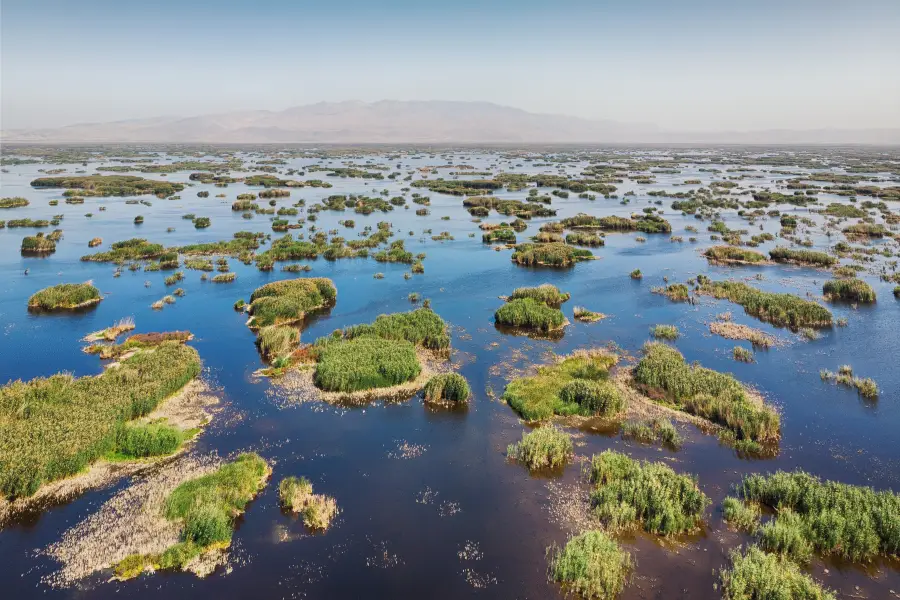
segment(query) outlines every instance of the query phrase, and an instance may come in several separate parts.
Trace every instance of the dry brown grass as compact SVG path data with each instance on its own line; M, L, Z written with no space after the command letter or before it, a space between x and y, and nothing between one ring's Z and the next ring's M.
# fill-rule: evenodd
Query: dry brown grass
M709 329L712 333L728 339L749 341L756 346L767 348L777 345L778 339L758 329L744 325L730 322L710 322Z

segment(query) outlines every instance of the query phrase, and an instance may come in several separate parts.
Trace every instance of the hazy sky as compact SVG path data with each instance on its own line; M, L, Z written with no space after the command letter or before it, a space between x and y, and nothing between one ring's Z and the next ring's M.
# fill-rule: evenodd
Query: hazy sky
M673 130L847 127L900 127L900 0L860 0L698 1L691 0L551 1L512 0L252 1L3 0L0 10L0 114L3 129L51 127L75 123L168 115L194 115L242 109L279 109L322 101L359 100L481 100L542 112L654 124Z

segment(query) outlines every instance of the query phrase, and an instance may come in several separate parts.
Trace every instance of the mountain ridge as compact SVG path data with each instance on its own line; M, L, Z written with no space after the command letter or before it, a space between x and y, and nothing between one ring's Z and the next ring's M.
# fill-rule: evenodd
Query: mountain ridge
M3 130L0 134L3 143L318 143L537 144L644 143L779 144L900 144L900 128L854 129L826 128L804 130L774 129L755 131L708 132L666 131L652 124L625 123L609 120L593 120L564 115L536 113L487 102L381 100L374 102L349 100L294 106L279 111L263 110L242 110L186 117L164 116L106 122L82 123L56 128Z

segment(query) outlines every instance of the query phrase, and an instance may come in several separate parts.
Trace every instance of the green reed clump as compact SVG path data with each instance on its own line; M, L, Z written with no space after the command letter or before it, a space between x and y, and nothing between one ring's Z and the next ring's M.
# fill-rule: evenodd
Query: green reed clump
M635 381L649 388L663 391L671 402L681 410L708 419L725 427L733 432L739 440L746 439L758 442L774 442L780 437L780 417L773 408L763 403L752 400L743 385L731 375L721 373L695 365L689 365L678 350L660 342L651 342L644 345L644 355L634 370Z
M750 546L743 555L737 550L733 550L730 555L731 567L720 571L720 584L723 600L836 600L836 596L801 571L798 565L788 559L775 555L766 553L755 546Z
M760 516L760 511L758 505L754 503L744 503L740 499L730 496L725 498L722 506L724 519L732 526L740 530L752 533L756 531L759 526Z
M567 464L572 457L574 448L571 436L564 431L552 425L540 427L528 433L523 433L522 438L518 443L509 445L507 449L507 457L525 465L531 470L537 470L545 468L558 468Z
M48 310L59 310L72 309L81 306L99 302L102 298L98 289L90 283L83 283L79 284L60 284L42 289L31 296L28 302L28 308Z
M739 346L735 346L732 353L734 359L740 362L750 363L754 363L754 354L752 350Z
M837 263L837 258L823 252L800 249L794 249L783 247L777 247L769 252L771 259L777 262L786 262L819 267L830 267Z
M536 375L514 379L506 386L503 399L524 418L531 421L548 419L554 415L570 415L577 414L589 416L595 407L607 416L620 412L624 406L624 399L618 389L607 380L609 369L618 362L616 356L600 351L581 351L550 364L538 367ZM574 387L568 391L564 400L561 391L573 381L595 382L598 386L589 394L575 393ZM576 401L579 397L587 400L584 407Z
M687 301L690 297L690 293L688 287L684 284L676 283L674 284L670 284L664 287L656 287L651 289L652 292L667 296L671 301Z
M713 246L704 251L704 256L712 262L733 263L749 263L753 264L766 262L766 257L762 254L748 249L731 246Z
M534 287L524 287L516 288L509 297L509 301L524 298L529 298L552 307L558 307L563 303L570 299L570 293L561 292L556 286L547 283Z
M847 279L838 279L827 281L823 286L823 295L829 300L844 300L862 303L872 303L876 301L876 293L868 283L860 279L854 278Z
M757 534L759 546L766 551L782 554L796 561L804 563L808 562L813 552L813 547L805 532L806 525L801 517L789 509L781 509L776 518L770 520L760 527Z
M120 431L117 441L115 453L116 457L133 458L142 458L154 456L161 456L171 454L179 449L185 438L185 434L181 429L162 423L141 424L127 425Z
M407 312L379 315L373 323L356 325L337 331L329 338L322 338L316 341L317 345L341 337L349 339L365 336L376 337L393 340L402 340L432 350L445 350L449 348L450 342L447 325L440 316L428 308L422 308Z
M900 555L900 496L890 491L875 492L872 488L822 480L803 471L787 472L780 471L767 476L756 474L745 477L737 489L745 501L758 502L779 511L765 538L767 544L774 550L804 555L803 550L807 544L817 553L836 556L855 562L868 562L880 556L888 557Z
M510 228L502 227L500 228L485 232L482 236L483 243L494 243L515 244L516 240L515 231Z
M313 529L326 530L337 511L337 503L333 498L319 494L313 494L313 487L311 482L303 477L288 476L279 483L279 499L283 507L293 512L301 514L305 525Z
M0 494L8 497L31 496L42 485L80 472L97 459L116 450L120 432L126 422L150 413L162 401L182 388L200 372L200 361L196 350L177 342L165 342L150 352L139 352L97 376L77 378L62 374L27 382L15 381L0 387Z
M565 241L568 244L595 247L600 247L605 245L605 241L604 238L592 233L579 231L566 234Z
M601 381L577 378L563 385L559 392L559 401L566 406L578 406L580 414L589 415L612 416L622 411L624 407L624 400L618 389L607 381Z
M632 421L625 422L622 426L622 437L634 439L643 443L653 443L658 441L669 447L677 450L681 447L683 440L677 429L670 420L662 417L658 417L650 420Z
M471 394L471 390L465 377L457 373L438 374L431 378L426 384L424 390L424 397L426 401L440 403L451 403L458 404L467 402Z
M762 320L781 326L788 326L796 329L802 327L824 327L832 324L832 315L828 309L814 302L803 299L791 294L765 292L754 288L742 282L705 280L699 287L699 292L720 299L727 299L744 307L745 312Z
M416 378L421 372L414 345L406 340L394 340L371 336L364 336L332 341L326 344L319 351L314 378L315 385L323 390L331 392L353 392L393 386L405 383Z
M557 308L553 308L531 298L520 298L508 302L495 312L495 322L500 325L536 330L545 333L561 328L565 323L565 318L562 312Z
M843 233L850 237L873 237L878 238L887 237L891 237L891 232L883 226L885 225L862 222L843 228Z
M651 328L650 332L652 336L658 339L674 340L679 337L680 333L676 326L670 325L658 324Z
M550 563L549 568L553 580L562 584L568 590L587 600L614 600L625 587L633 567L633 561L629 553L621 549L617 543L604 532L597 530L592 530L571 538L562 549L552 547L548 549Z
M564 243L554 242L555 243L535 244L527 243L517 245L512 255L512 261L520 265L533 266L542 266L565 267L573 266L576 262L593 258L593 254L587 250L575 248Z
M298 345L300 338L299 331L294 327L279 325L271 325L260 328L256 342L260 352L266 360L270 360L290 354Z
M610 529L623 529L637 526L647 532L666 536L689 532L698 528L702 522L705 510L711 500L699 489L695 480L687 475L678 474L665 464L658 462L635 461L626 455L610 450L593 456L591 466L591 480L596 486L591 495L591 501L595 515Z
M325 278L299 278L273 282L256 289L251 296L248 311L251 316L249 327L262 327L268 325L284 324L299 321L309 312L333 305L336 299L337 292L332 280Z

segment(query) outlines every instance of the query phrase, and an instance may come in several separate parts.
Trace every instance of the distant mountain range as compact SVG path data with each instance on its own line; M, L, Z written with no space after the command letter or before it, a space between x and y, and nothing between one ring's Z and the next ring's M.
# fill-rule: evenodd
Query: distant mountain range
M84 123L59 128L5 130L0 133L3 142L84 143L334 143L437 144L644 143L679 144L900 144L900 129L859 129L774 130L712 133L665 131L654 125L591 120L568 116L530 113L520 109L482 102L428 101L385 101L369 103L353 101L298 106L281 111L239 111L192 117L162 117L99 123Z

